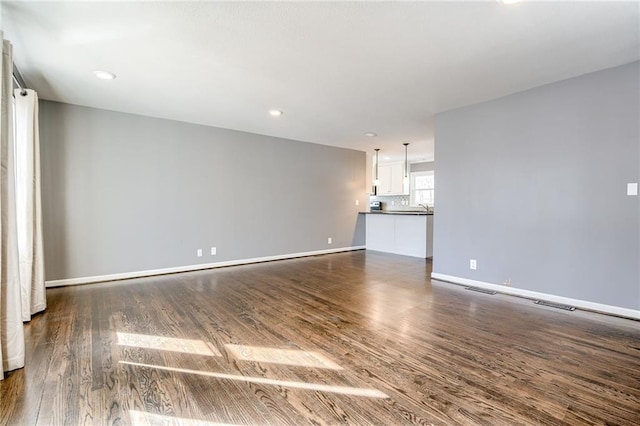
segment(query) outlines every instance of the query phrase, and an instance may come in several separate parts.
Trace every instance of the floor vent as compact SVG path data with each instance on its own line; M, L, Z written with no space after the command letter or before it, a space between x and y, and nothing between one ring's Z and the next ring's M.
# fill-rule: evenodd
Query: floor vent
M570 311L574 311L576 308L573 306L562 304L551 302L541 300L537 300L533 303L537 304L550 307L566 310Z
M466 290L469 290L487 294L494 295L496 294L496 291L489 290L475 287L465 287Z

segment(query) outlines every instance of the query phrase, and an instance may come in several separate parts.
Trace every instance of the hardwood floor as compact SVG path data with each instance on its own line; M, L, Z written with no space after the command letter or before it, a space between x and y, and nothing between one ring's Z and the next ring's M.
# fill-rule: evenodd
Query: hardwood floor
M27 368L11 373L0 384L0 423L9 425L116 424L223 424L240 425L371 424L392 425L413 424L440 425L463 424L517 425L607 424L640 425L640 322L580 311L568 312L533 304L530 300L471 292L454 285L430 281L431 264L420 259L373 252L361 251L120 282L48 289L48 311L35 317L27 327Z

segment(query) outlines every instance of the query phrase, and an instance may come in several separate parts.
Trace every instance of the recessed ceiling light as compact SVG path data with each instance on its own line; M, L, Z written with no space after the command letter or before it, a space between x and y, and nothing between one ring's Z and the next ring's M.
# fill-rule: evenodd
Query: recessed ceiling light
M283 115L283 111L275 109L272 109L268 111L271 116L277 117Z
M365 136L370 137L376 137L377 135L376 133L372 132L368 132L364 133Z
M98 70L94 71L94 74L97 78L105 80L112 80L116 78L116 75L113 73L106 71L105 71Z

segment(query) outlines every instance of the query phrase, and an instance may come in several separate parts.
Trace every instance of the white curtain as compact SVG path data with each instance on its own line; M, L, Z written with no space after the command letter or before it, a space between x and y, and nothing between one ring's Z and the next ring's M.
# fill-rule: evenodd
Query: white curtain
M25 347L22 320L22 309L19 270L15 200L15 156L13 138L13 115L12 96L13 92L12 75L12 45L1 37L2 41L2 66L0 70L1 99L0 106L0 261L0 356L2 363L1 379L3 372L23 367Z
M46 305L42 232L41 200L40 187L40 167L37 93L31 89L23 90L18 89L14 91L15 105L16 176L17 225L22 307L22 321L29 321L32 315L45 309Z

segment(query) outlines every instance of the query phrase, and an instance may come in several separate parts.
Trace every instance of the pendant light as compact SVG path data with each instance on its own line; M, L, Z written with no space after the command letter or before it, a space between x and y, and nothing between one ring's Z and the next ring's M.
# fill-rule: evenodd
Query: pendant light
M405 168L404 179L404 183L407 184L409 183L408 166L408 156L407 151L409 143L403 143L403 144L405 148Z
M380 149L379 148L375 148L377 149L374 149L375 153L375 172L374 185L375 187L379 186L380 182L378 176L378 165L379 153Z

